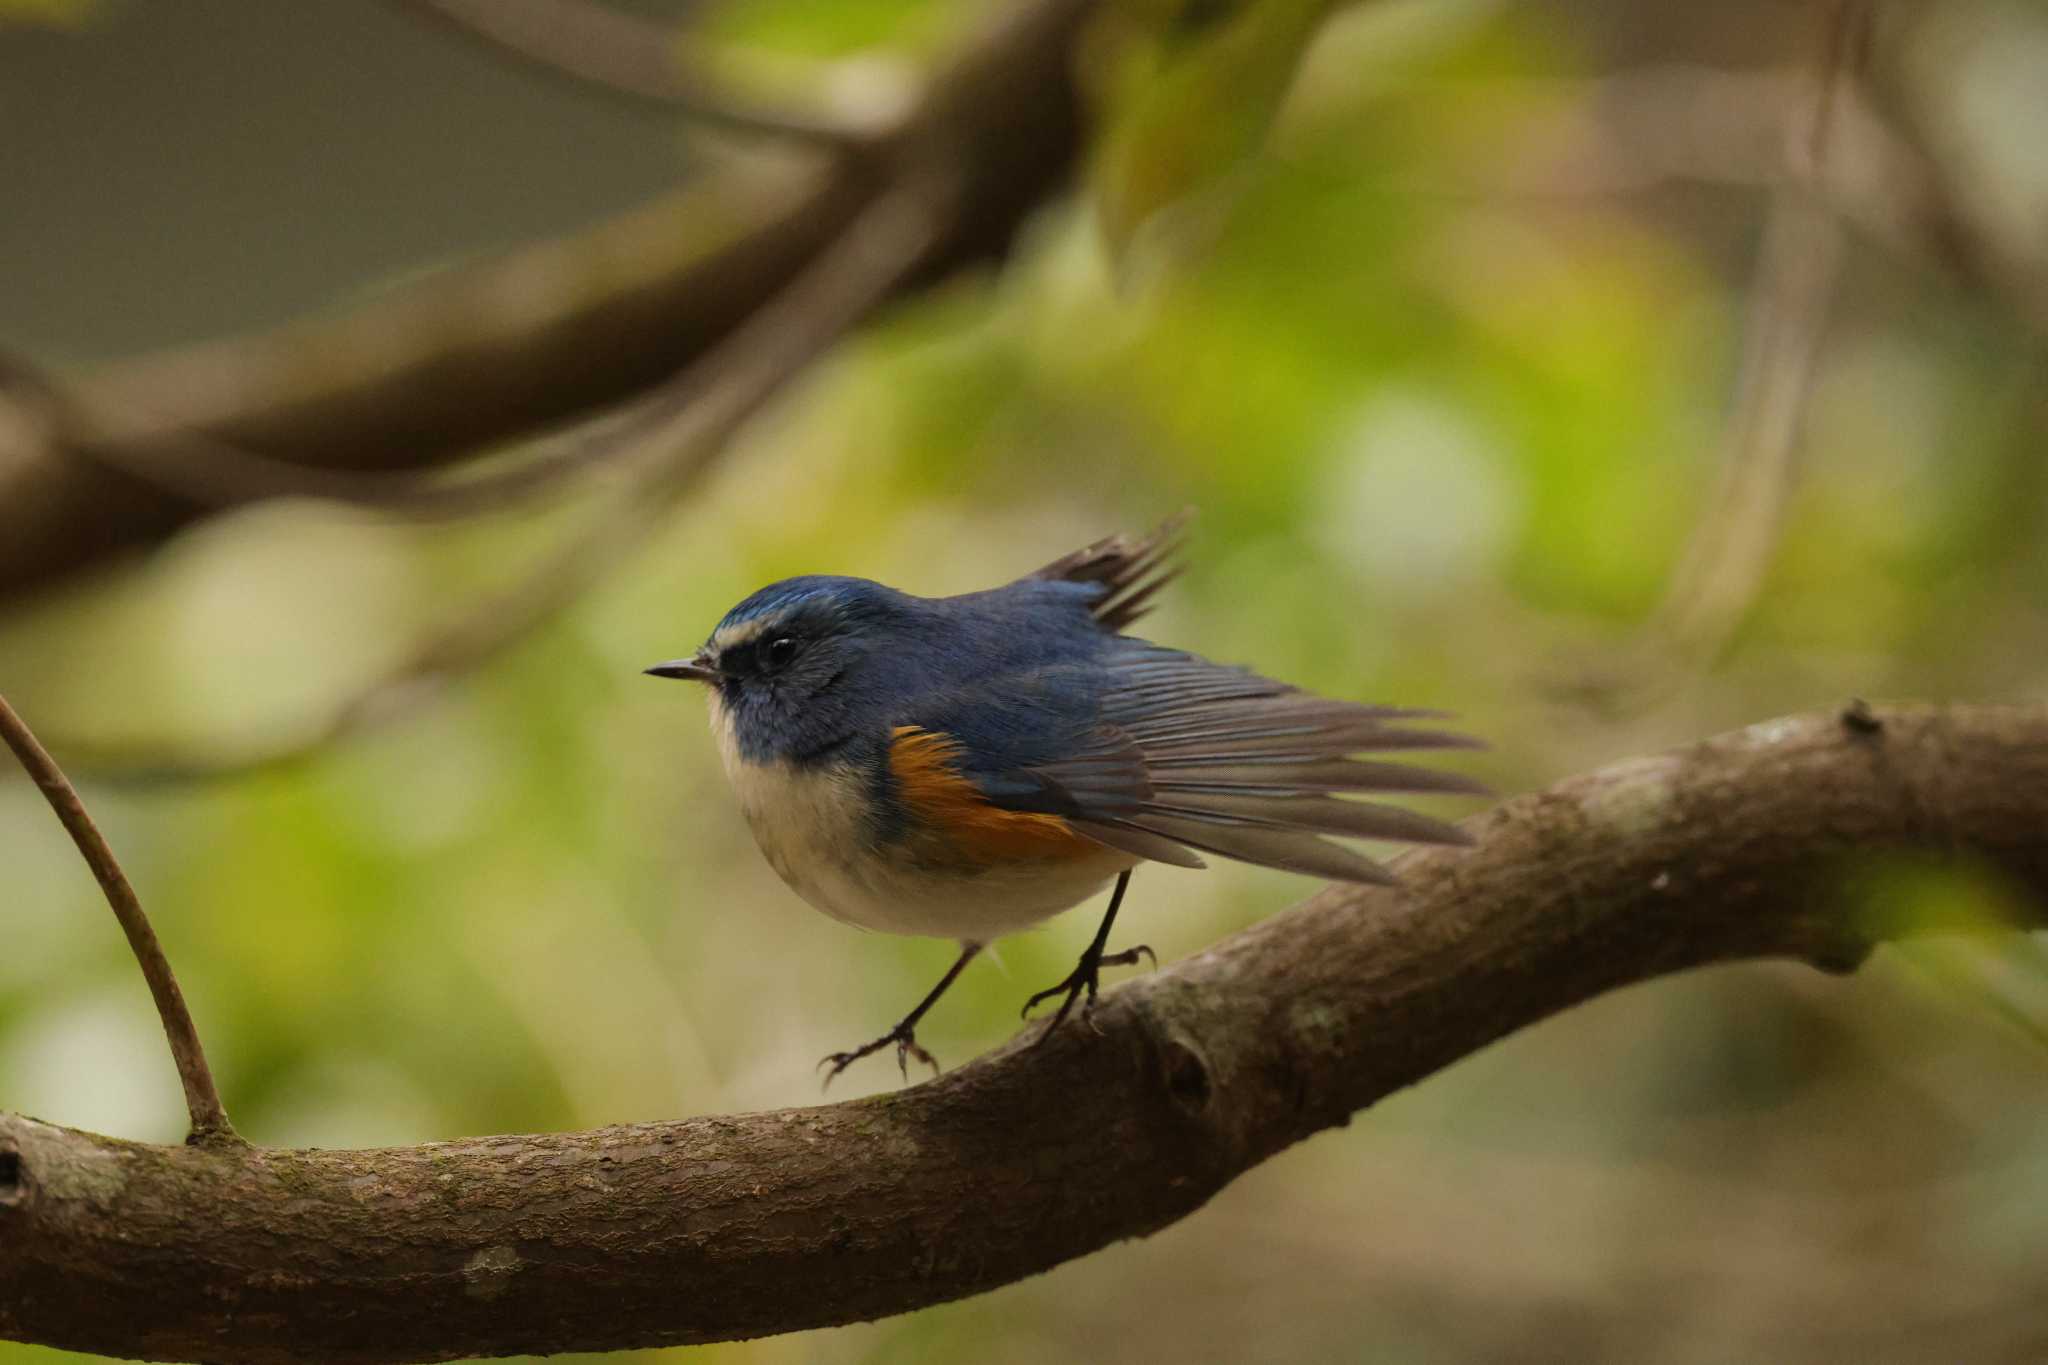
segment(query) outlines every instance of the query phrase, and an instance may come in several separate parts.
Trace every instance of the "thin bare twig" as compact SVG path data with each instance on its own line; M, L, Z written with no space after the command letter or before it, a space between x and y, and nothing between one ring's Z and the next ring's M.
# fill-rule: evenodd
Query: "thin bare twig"
M724 450L733 434L839 337L863 319L923 262L942 237L941 220L950 211L950 190L936 185L892 193L868 208L835 246L719 348L669 381L615 424L591 438L583 460L625 470L624 485L584 528L505 587L451 615L444 625L319 723L264 745L137 755L133 750L98 752L89 759L100 776L139 781L169 781L234 775L287 764L415 706L440 686L521 641L577 599L598 579L637 550Z
M396 0L402 7L428 16L536 69L611 93L655 104L731 130L790 139L843 151L861 151L873 145L884 126L867 127L815 110L770 105L720 86L701 61L694 61L684 32L582 0Z
M0 734L44 795L100 885L128 941L152 994L184 1091L190 1123L189 1143L240 1143L222 1105L196 1029L172 969L140 903L112 851L63 772L4 696L0 696Z

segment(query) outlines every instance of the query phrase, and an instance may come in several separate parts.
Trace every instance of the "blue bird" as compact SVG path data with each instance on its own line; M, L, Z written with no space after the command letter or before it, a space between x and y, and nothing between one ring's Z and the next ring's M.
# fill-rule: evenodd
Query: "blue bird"
M986 944L1071 908L1115 880L1106 915L1072 973L1023 1006L1064 995L1047 1037L1083 997L1092 1008L1103 966L1132 964L1150 948L1105 952L1133 868L1144 860L1200 868L1202 852L1346 882L1391 882L1384 866L1324 835L1435 843L1469 842L1458 827L1396 807L1338 799L1335 793L1484 792L1463 776L1353 754L1478 746L1460 735L1400 724L1442 714L1333 700L1124 634L1177 572L1172 560L1184 514L1144 537L1110 536L1003 587L944 598L919 598L861 578L809 574L765 586L730 610L696 654L645 671L710 685L712 726L741 809L771 867L807 902L836 919L872 930L956 939L962 951L940 981L893 1029L866 1045L826 1057L827 1083L855 1061L893 1044L906 1078L909 1056L938 1068L914 1035L919 1022Z

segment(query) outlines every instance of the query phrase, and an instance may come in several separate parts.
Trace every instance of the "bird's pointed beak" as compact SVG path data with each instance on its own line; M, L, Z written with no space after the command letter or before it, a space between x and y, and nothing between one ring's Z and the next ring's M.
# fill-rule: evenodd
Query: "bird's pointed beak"
M706 651L701 650L689 658L671 660L646 668L644 673L657 677L692 680L709 683L718 681L721 675Z

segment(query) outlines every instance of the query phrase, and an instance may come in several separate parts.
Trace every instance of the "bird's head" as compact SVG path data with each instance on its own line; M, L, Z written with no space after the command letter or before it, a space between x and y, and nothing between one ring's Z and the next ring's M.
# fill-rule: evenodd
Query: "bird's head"
M825 756L860 730L865 719L879 718L890 660L902 661L916 632L916 599L866 579L812 574L783 580L758 590L728 611L696 654L645 669L650 675L699 681L712 687L720 723L729 727L741 756L751 762L804 761Z

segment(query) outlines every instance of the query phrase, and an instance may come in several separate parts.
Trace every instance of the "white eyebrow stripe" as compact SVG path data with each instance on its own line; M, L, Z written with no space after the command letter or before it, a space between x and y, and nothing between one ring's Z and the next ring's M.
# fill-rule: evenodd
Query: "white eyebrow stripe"
M756 617L715 631L709 643L713 652L717 653L746 644L760 636L771 623L769 619Z

